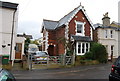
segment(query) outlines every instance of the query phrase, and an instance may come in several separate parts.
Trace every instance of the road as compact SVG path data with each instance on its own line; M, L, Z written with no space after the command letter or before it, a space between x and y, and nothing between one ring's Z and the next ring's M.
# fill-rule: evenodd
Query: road
M105 79L107 81L109 73L110 73L111 65L112 64L98 64L100 65L95 65L83 66L79 66L71 68L66 68L50 69L45 69L41 70L43 69L38 70L28 71L12 71L12 72L16 78L17 79Z

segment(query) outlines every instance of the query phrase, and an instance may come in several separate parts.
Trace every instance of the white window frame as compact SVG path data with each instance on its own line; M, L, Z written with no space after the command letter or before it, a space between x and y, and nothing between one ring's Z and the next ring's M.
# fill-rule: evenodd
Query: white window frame
M83 55L87 52L89 52L90 47L90 43L88 42L77 42L76 45L76 54L79 55ZM81 47L80 46L81 50L80 48L80 53L78 53L79 49L78 51L78 47L79 43ZM86 44L88 44L88 51L86 51ZM84 43L84 53L82 52L83 50L82 46Z
M111 38L115 37L113 36L114 32L113 30L110 30L110 38ZM112 34L111 32L112 31Z
M79 21L75 21L76 25L75 28L76 26L76 35L84 36L84 27L85 23ZM82 33L77 33L77 24L83 25L82 26Z
M105 38L108 38L108 30L103 31L105 32L104 35L105 33Z

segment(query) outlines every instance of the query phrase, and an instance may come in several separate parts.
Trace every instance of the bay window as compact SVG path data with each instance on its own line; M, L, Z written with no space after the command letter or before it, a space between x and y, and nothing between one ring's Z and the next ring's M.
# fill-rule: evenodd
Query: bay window
M83 55L87 52L88 52L90 47L90 43L86 42L79 42L78 44L78 41L76 46L77 52L76 50L78 56L79 55Z

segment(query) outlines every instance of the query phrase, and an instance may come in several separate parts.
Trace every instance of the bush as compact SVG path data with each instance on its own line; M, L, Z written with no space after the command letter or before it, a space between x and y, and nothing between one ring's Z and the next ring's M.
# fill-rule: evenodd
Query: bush
M87 59L97 60L101 63L106 63L107 61L107 53L105 48L102 44L96 43L92 43L91 45L90 52L86 53L85 56Z
M88 53L84 53L86 54L84 55L86 59L91 60L93 60L93 53L91 52L86 52Z

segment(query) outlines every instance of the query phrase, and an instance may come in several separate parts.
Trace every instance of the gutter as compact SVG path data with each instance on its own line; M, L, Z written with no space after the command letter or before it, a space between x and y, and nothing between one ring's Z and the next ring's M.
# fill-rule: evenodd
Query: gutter
M11 42L10 53L10 62L12 59L11 60L12 57L12 52L13 44L13 40L14 28L14 24L15 18L15 14L17 10L16 9L13 13L13 17L12 28L11 38Z

